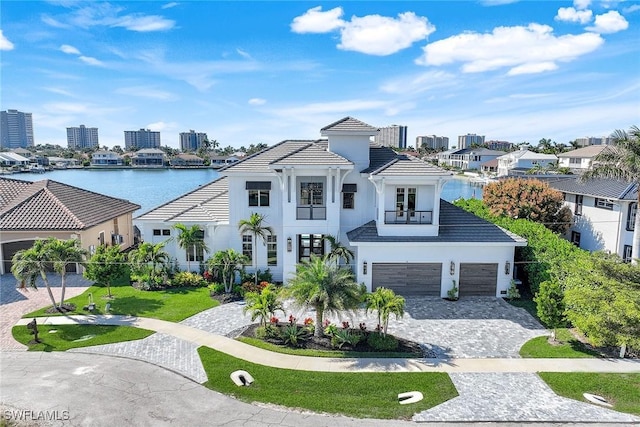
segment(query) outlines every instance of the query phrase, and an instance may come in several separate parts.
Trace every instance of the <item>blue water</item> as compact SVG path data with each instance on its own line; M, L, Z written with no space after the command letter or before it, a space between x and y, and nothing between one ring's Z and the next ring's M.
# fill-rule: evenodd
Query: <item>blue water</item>
M34 181L45 179L53 180L103 194L128 200L142 207L133 214L136 216L174 199L200 186L216 179L219 175L217 171L212 169L177 169L143 170L124 169L114 170L69 169L52 171L41 174L25 173L9 175L10 178ZM467 179L456 178L445 184L442 194L443 199L450 201L460 198L482 198L482 187L471 185Z

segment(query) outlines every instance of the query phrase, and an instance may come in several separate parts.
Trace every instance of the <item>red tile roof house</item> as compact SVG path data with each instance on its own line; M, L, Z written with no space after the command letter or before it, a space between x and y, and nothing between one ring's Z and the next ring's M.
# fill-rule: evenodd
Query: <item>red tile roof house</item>
M98 244L117 245L124 249L132 246L134 241L133 214L140 206L129 201L100 194L50 180L44 180L33 182L4 178L0 178L0 260L0 274L10 273L11 259L16 251L31 247L34 240L52 237L60 239L79 239L83 248L91 252Z
M275 280L286 282L295 272L297 263L309 259L311 254L322 255L328 252L328 245L322 238L327 235L337 236L340 242L354 251L355 259L351 265L358 283L364 283L369 290L382 286L392 288L399 294L445 297L455 280L461 296L504 296L511 284L515 247L527 245L525 240L456 207L440 198L441 190L452 174L431 164L371 142L378 129L351 117L346 117L321 129L321 140L286 140L220 169L220 178L134 218L144 240L154 243L167 240L166 250L183 268L187 267L187 252L177 245L172 227L177 223L202 226L208 253L189 254L192 269L215 252L232 248L249 256L256 252L257 260L251 264L262 270L269 268ZM238 222L255 212L264 215L265 221L274 231L265 244L251 235L239 235Z

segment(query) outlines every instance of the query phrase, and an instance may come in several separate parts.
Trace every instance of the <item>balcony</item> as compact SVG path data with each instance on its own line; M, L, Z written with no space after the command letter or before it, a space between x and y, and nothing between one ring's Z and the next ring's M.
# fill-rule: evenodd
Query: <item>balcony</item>
M395 210L391 211L385 211L384 224L406 224L425 225L429 225L433 223L433 211L402 210Z
M326 207L322 206L298 206L297 211L296 220L326 220Z

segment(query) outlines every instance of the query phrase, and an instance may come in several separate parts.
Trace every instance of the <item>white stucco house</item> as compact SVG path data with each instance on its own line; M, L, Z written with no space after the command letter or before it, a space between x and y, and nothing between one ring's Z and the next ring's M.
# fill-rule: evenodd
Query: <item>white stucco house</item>
M532 169L538 166L538 167L545 168L557 163L558 159L555 155L549 154L537 153L523 148L523 149L511 152L498 157L497 158L498 162L497 175L498 177L507 176L518 176L525 175Z
M590 169L593 158L602 152L607 146L605 145L593 145L558 154L558 167L566 167L571 169L575 172L579 172Z
M346 117L321 129L321 140L286 140L221 169L220 178L139 216L134 221L145 241L156 242L169 240L166 249L185 269L188 255L191 261L200 261L217 251L232 248L249 256L257 244L257 267L263 270L269 267L276 281L286 282L294 273L299 262L309 259L312 254L322 255L329 249L321 237L327 235L339 236L340 241L355 252L355 260L351 266L358 280L371 290L384 285L403 295L425 295L445 297L455 280L461 296L483 295L503 296L511 284L515 247L527 245L525 240L441 200L440 193L451 173L411 156L395 153L391 148L375 145L370 141L379 129L351 117ZM188 226L199 224L204 230L204 238L209 250L208 254L188 254L177 245L173 227L177 222ZM275 230L265 245L250 235L240 235L236 224L255 212L265 215L265 222ZM197 262L191 262L191 269L197 269Z
M632 253L632 247L638 196L638 186L631 183L607 179L594 179L583 182L577 177L571 177L548 181L550 186L562 192L565 196L565 204L571 208L574 215L574 224L568 231L565 237L577 246L590 251L602 250L617 254L627 261L640 256Z
M504 151L491 150L483 147L474 147L454 150L450 150L443 152L437 154L438 165L459 168L463 170L480 170L483 163L496 159L500 156L505 155Z

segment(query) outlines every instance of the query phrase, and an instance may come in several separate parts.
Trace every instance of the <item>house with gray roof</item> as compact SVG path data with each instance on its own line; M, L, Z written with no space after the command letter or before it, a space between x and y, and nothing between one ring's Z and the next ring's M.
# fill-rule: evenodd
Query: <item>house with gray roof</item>
M521 176L529 174L532 169L539 168L547 168L557 163L558 159L555 155L551 154L538 153L522 148L522 149L505 154L501 156L497 157L498 162L497 177L508 176Z
M636 231L636 215L638 203L638 186L632 183L609 179L593 179L586 181L582 181L577 177L567 177L548 180L550 186L564 193L565 204L571 208L574 215L574 223L568 231L565 237L576 245L586 250L595 251L602 250L617 254L626 261L639 257L639 254L632 254L633 238Z
M484 147L469 147L467 148L454 150L450 150L443 152L437 154L438 165L443 166L447 166L464 170L480 170L482 164L488 161L494 160L506 153L503 151L492 150Z
M275 280L285 282L294 274L298 263L326 254L330 249L324 237L335 236L355 253L355 258L348 266L369 290L384 286L404 295L445 296L455 282L462 296L481 295L499 296L505 294L511 283L515 247L527 245L525 240L441 200L440 195L444 184L452 178L452 173L407 154L401 154L372 142L379 129L352 117L346 117L320 129L320 139L285 140L220 169L220 178L134 218L144 240L156 243L166 241L165 248L184 270L190 264L193 268L217 251L232 248L253 259L248 268L270 269ZM174 235L176 223L202 226L208 253L179 248ZM237 224L253 213L260 213L273 231L264 242L249 234L240 235Z
M140 206L125 200L89 191L51 180L44 180L33 182L14 179L0 178L0 254L0 274L10 272L12 256L19 250L31 247L36 239L45 239L51 236L63 240L78 239L82 247L91 253L97 245L119 245L123 250L133 245L134 241L133 214Z

